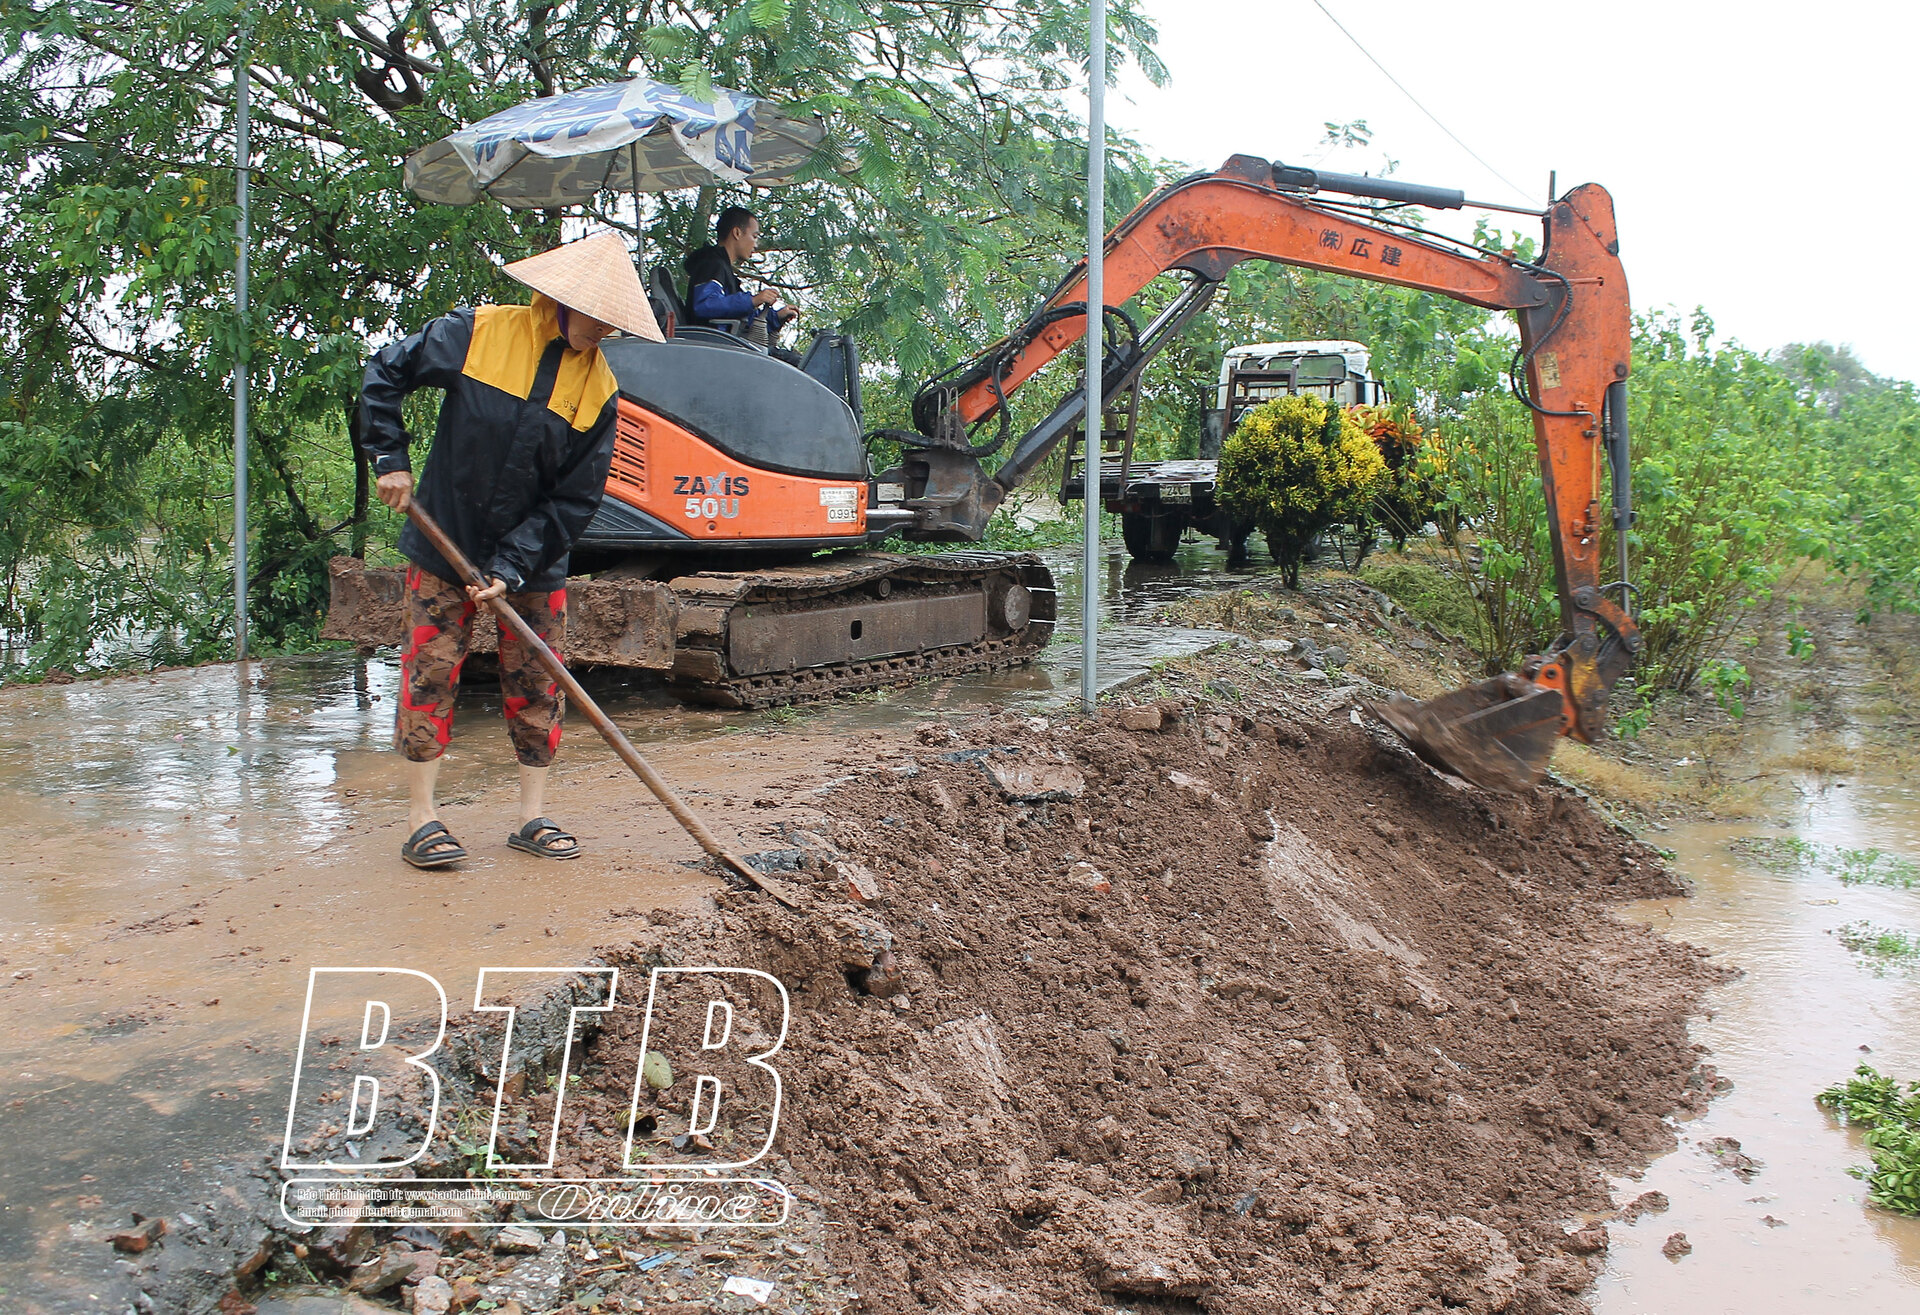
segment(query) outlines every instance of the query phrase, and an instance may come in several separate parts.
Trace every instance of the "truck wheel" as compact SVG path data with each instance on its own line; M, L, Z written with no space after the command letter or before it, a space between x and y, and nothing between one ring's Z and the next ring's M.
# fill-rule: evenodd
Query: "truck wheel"
M1177 516L1162 514L1156 515L1140 512L1122 512L1121 517L1123 539L1130 557L1136 561L1152 564L1164 564L1172 561L1185 525Z

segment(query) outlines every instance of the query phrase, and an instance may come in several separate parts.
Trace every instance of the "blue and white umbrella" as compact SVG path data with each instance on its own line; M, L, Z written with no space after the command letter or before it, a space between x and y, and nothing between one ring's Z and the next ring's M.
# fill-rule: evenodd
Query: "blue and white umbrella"
M583 203L603 191L668 191L728 182L764 187L786 184L826 135L820 121L789 118L770 102L715 86L712 102L698 100L668 84L640 77L525 103L493 115L413 153L405 163L405 185L427 201L466 205L487 196L513 208L557 207Z

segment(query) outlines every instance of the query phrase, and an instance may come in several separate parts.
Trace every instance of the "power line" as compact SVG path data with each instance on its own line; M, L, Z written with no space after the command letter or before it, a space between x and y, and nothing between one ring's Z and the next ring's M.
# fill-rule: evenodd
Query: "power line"
M1342 34L1417 108L1470 156L1512 189L1516 195L1525 196L1527 192L1514 183L1478 154L1422 104L1331 12L1321 0L1313 0L1314 4Z

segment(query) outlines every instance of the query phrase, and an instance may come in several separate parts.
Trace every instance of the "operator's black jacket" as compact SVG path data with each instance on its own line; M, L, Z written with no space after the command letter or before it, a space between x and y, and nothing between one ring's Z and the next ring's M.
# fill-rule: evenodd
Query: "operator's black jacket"
M486 306L458 309L377 354L367 366L361 400L361 442L378 474L411 469L401 403L417 387L437 387L446 390L430 455L413 495L485 576L501 578L512 592L558 590L567 576L569 550L597 511L609 471L614 440L617 384L600 351L575 352L559 333L557 304L537 293L531 306ZM398 544L409 560L442 579L458 581L456 572L409 521Z
M750 319L757 310L746 293L725 248L714 243L690 252L682 261L688 280L684 301L691 324L706 324L710 320L696 309L696 292L705 283L718 283L724 297L730 302L745 298L743 304L723 318Z

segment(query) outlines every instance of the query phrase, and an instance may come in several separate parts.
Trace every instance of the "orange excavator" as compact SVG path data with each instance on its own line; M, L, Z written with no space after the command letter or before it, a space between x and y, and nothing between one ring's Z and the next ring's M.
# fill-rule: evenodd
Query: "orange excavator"
M1048 642L1055 612L1052 576L1034 555L969 551L907 555L873 550L895 536L920 542L978 544L994 510L1087 420L1084 389L1075 388L1013 445L1008 396L1084 335L1087 312L1083 261L1017 330L921 387L912 403L913 431L861 431L858 357L850 338L818 334L800 372L742 341L707 329L678 329L664 344L618 338L602 345L622 390L613 470L600 511L575 550L569 652L575 661L666 670L683 696L729 706L762 706L1027 660ZM1608 694L1642 644L1621 582L1601 582L1601 460L1611 465L1612 519L1623 573L1630 507L1625 416L1631 325L1611 199L1599 185L1575 187L1539 213L1546 238L1537 260L1475 249L1397 221L1392 207L1462 208L1462 192L1302 169L1237 154L1219 168L1162 187L1106 237L1103 396L1131 391L1148 363L1209 301L1236 263L1260 259L1386 282L1517 314L1519 334L1511 385L1532 412L1551 529L1563 634L1519 670L1418 705L1399 697L1375 711L1426 759L1489 788L1521 789L1538 781L1559 735L1590 741L1606 727ZM368 644L394 642L399 581L336 558L327 635ZM1181 273L1183 287L1144 329L1119 307L1159 274ZM866 444L878 435L900 444L898 465L874 474Z

